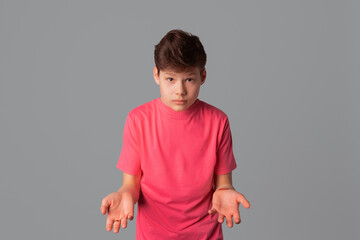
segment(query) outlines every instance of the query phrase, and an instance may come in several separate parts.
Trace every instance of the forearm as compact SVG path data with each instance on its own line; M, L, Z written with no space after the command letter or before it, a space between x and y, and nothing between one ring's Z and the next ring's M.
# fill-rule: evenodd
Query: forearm
M137 202L139 198L139 194L140 188L135 187L137 186L126 185L122 185L118 190L118 192L129 192L132 196L135 203Z
M141 175L132 175L124 173L123 174L123 182L122 186L118 189L118 192L125 192L123 191L129 192L132 196L134 200L135 204L138 201L140 192L140 183Z
M220 175L215 175L214 179L215 189L215 190L223 188L234 189L235 189L232 184L232 172L229 173Z

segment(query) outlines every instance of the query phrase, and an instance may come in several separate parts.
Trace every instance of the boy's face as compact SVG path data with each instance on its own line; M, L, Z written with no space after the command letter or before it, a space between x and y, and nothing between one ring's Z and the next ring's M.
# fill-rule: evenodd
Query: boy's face
M205 82L206 76L206 72L205 68L201 75L199 67L190 68L186 71L182 72L177 72L170 69L161 70L159 74L155 65L154 70L154 78L156 83L160 86L160 90L161 98L162 102L176 111L181 111L185 110L191 106L195 101L198 97L201 85ZM176 102L176 100L183 100L183 102Z

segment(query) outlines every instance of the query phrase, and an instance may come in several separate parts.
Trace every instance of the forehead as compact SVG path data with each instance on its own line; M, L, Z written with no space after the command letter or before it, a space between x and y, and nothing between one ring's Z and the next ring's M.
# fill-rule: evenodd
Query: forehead
M176 70L167 68L160 71L160 75L162 73L168 75L179 75L194 76L198 75L200 71L198 67L193 67L195 68L190 68L183 70Z

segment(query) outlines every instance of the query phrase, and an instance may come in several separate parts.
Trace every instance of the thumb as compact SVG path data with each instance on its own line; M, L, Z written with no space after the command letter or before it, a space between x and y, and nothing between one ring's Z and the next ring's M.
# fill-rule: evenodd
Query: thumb
M104 198L102 201L102 203L100 209L100 210L103 215L106 214L107 211L110 204L108 200L106 199L108 198Z
M242 204L245 208L250 208L250 204L248 200L246 199L244 195L240 194L239 195L237 199L237 202Z

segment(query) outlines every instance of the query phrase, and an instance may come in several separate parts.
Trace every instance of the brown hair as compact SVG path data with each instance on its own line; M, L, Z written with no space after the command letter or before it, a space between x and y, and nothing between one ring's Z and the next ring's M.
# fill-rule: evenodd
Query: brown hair
M199 37L192 34L179 29L173 29L166 34L155 47L154 56L155 64L158 70L158 74L161 70L171 68L177 71L185 70L189 68L196 67L200 67L200 73L202 72L205 66L207 57L204 49Z

